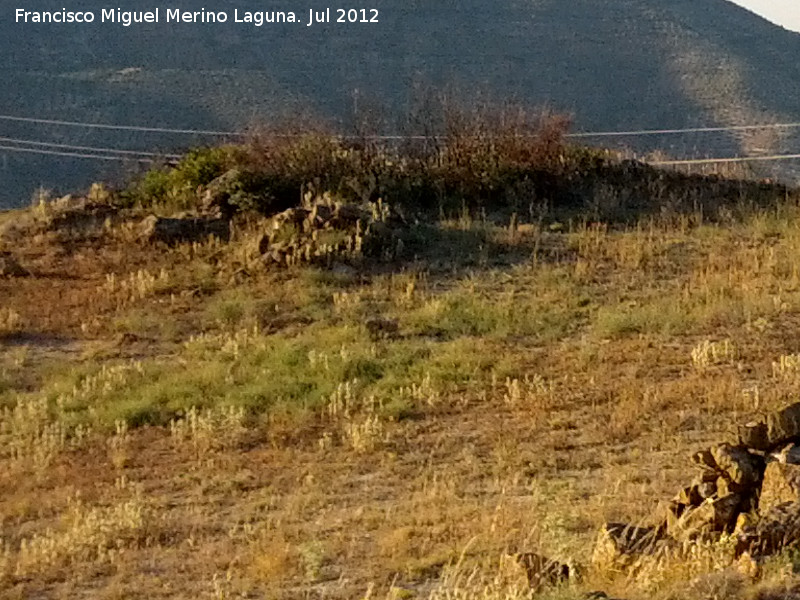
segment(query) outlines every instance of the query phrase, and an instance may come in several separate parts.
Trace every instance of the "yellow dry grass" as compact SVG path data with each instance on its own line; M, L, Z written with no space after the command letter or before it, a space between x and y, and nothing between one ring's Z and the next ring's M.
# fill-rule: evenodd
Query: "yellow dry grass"
M58 253L50 240L32 240L24 250L37 275L0 284L5 313L20 324L0 341L0 597L193 598L402 598L507 600L530 597L525 584L502 557L525 550L589 565L596 528L606 520L651 523L658 506L686 482L689 453L724 436L730 426L795 399L800 309L800 236L793 208L718 225L700 224L700 217L615 230L595 224L552 231L536 225L509 228L465 221L463 231L480 227L502 255L475 248L474 260L444 266L415 264L396 272L265 271L242 259L246 235L231 244L128 252L120 236ZM775 598L799 584L790 555L764 566L758 582L735 569L723 544L693 547L627 573L587 572L584 580L543 592L543 598L576 598L597 588L623 598ZM398 320L396 335L372 337L363 324L372 317Z

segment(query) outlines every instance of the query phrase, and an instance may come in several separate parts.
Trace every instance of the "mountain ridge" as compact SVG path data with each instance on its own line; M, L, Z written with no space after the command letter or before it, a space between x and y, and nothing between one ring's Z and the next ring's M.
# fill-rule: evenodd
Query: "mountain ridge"
M664 7L653 0L610 0L600 4L591 0L522 2L508 0L487 6L479 2L376 0L382 22L373 26L275 25L261 28L231 24L174 26L144 25L128 28L110 24L81 27L21 26L9 19L9 10L0 21L0 47L8 57L0 91L0 114L71 120L204 129L231 129L303 110L345 123L351 118L355 96L384 106L390 124L399 121L417 87L428 85L480 92L528 104L543 104L574 115L575 129L594 130L670 128L800 120L800 69L794 60L800 53L800 35L779 27L726 0L677 0ZM37 185L67 191L99 177L121 178L131 167L0 152L0 206L25 204ZM0 136L74 144L171 151L207 140L0 123ZM660 147L673 154L778 151L791 147L796 139L762 134L640 139L633 148L644 151ZM227 11L257 8L247 1L227 2ZM258 10L281 9L278 0L263 0ZM29 8L41 10L62 8L50 0ZM186 0L172 4L189 11L201 2ZM125 7L132 11L152 5L139 0ZM100 9L99 0L86 1L85 10ZM325 6L318 0L307 5L308 9Z

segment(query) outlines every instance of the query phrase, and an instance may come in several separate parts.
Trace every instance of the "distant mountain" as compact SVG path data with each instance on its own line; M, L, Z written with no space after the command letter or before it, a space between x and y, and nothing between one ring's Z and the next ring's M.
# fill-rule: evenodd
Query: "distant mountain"
M75 25L15 24L13 7L0 10L0 54L5 58L0 73L0 114L70 120L204 129L235 128L302 109L346 122L359 98L383 102L389 115L402 113L418 85L452 85L461 90L483 90L497 97L546 105L574 114L576 130L659 128L800 120L800 35L782 29L725 0L493 0L373 0L369 5L381 10L378 25L305 25L309 8L328 7L328 1L312 0L297 9L304 23L272 25L219 24ZM29 155L0 150L0 206L26 204L37 185L67 191L97 178L118 178L133 167L97 161ZM0 120L0 137L51 141L68 145L171 150L202 142L204 138L46 126ZM800 150L800 140L762 134L650 138L626 141L640 149L662 146L675 153ZM181 0L161 6L149 0L129 0L125 10L164 9L246 11L288 10L285 0L209 2ZM26 10L62 10L63 3L45 0L27 2ZM97 12L110 7L99 0L84 0L82 9Z

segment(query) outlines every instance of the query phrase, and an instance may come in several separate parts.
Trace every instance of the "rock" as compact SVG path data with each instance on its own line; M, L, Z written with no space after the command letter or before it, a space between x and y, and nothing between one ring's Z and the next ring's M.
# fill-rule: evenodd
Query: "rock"
M593 552L592 561L595 568L602 572L617 571L624 571L633 565L641 556L654 554L660 550L664 545L663 537L659 528L651 527L639 527L622 523L606 523L599 531Z
M0 252L0 277L13 278L29 275L29 272L21 266L14 256L9 252Z
M769 415L766 420L768 431L768 436L771 450L788 442L793 438L800 436L800 403L796 403L778 412Z
M291 208L273 216L273 229L276 231L284 228L287 226L292 226L296 228L298 232L303 232L305 223L311 213L309 210L302 208Z
M554 586L569 581L574 574L568 565L556 561L539 554L530 552L512 554L508 557L519 568L523 571L530 587L534 591L538 591L547 586Z
M744 500L740 494L730 494L722 497L706 499L699 507L687 507L682 511L667 517L667 533L672 537L680 541L691 540L708 536L712 534L733 532Z
M237 169L231 169L226 172L209 183L202 192L200 203L200 209L203 214L215 218L220 218L228 220L235 214L237 207L231 203L232 196L239 190L242 173Z
M696 507L701 505L704 500L699 491L699 487L695 484L692 485L683 489L676 495L675 500L678 503L688 507Z
M718 492L717 481L702 481L695 484L698 494L703 500L714 497Z
M792 443L789 444L779 451L774 452L770 454L770 457L781 463L788 464L800 464L800 445Z
M771 507L768 511L765 511L755 525L747 527L736 537L735 552L737 557L741 556L746 552L755 557L768 556L779 552L785 548L796 546L800 544L800 502L788 502Z
M141 225L140 240L150 243L161 242L171 245L186 242L204 241L211 235L225 241L230 239L230 225L226 219L195 217L161 218L153 215L144 219Z
M761 562L751 556L749 552L745 552L734 562L734 567L737 572L753 581L760 579L762 574L762 569Z
M769 511L774 506L788 502L795 502L800 501L800 464L786 464L778 462L772 462L767 465L761 489L759 504L762 513Z
M722 444L711 449L711 453L719 471L725 475L732 482L745 488L757 487L761 481L765 467L765 463L763 458L749 452L746 447Z
M713 472L717 472L717 464L714 458L712 451L708 449L694 453L691 458L692 462L702 468L710 470Z
M738 443L741 445L751 449L764 451L769 449L768 429L766 423L760 422L751 422L739 428L738 437Z
M800 437L800 403L796 403L776 412L771 414L762 422L749 423L739 429L739 438L741 445L759 451L768 452L786 444L794 438Z
M338 204L333 215L330 219L330 226L336 229L346 229L354 227L360 221L364 223L371 219L371 215L365 210L355 205L349 204Z

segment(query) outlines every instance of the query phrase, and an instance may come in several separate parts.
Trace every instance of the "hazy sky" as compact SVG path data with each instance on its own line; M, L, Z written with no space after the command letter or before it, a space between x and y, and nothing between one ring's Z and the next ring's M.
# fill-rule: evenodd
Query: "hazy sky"
M778 24L788 29L800 32L800 0L730 0L734 3L749 9L765 18Z

